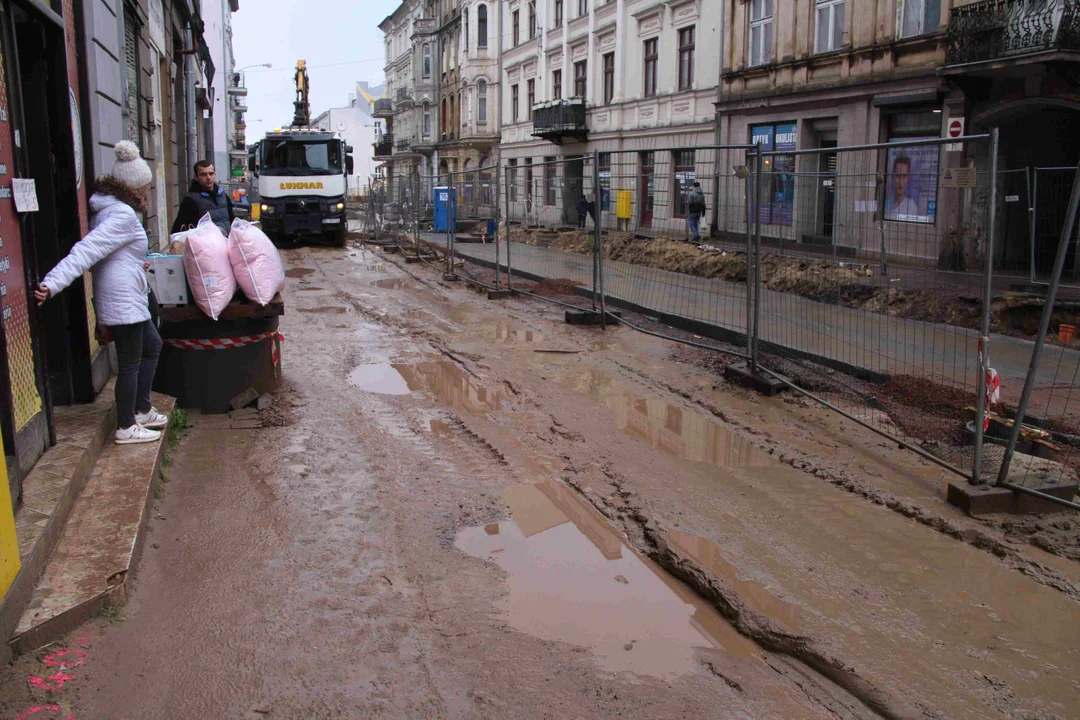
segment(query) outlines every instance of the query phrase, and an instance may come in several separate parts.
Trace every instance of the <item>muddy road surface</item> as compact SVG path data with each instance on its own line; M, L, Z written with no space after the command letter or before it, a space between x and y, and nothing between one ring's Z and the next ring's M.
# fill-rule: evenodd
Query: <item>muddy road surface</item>
M215 418L199 418L174 455L129 605L3 670L1 716L100 718L1064 718L1080 716L1080 570L1056 546L1035 547L997 522L966 519L943 503L946 472L796 397L762 398L726 384L682 347L623 328L570 328L558 307L528 298L491 301L423 266L405 266L394 256L358 248L288 250L284 358L286 383L259 429L232 429ZM44 688L26 678L56 672L45 660L58 651L79 660Z

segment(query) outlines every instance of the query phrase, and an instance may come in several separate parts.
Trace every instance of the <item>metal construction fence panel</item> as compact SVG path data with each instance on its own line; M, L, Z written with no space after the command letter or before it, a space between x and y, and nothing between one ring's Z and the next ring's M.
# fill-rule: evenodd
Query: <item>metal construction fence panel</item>
M1027 264L1056 290L1055 276L1067 283L1080 268L1069 204L1074 169L997 169L996 133L948 140L918 139L870 145L767 152L757 145L662 148L524 160L440 175L395 178L390 192L370 188L365 223L386 242L433 264L448 278L461 278L492 289L513 289L579 308L632 310L655 322L648 331L748 359L751 370L782 376L790 387L972 480L992 479L1002 465L1009 424L1004 407L1015 407L1025 384L1031 386L1029 406L1050 428L1022 433L1013 467L1034 490L1074 475L1080 461L1080 425L1074 428L1072 396L1080 370L1080 354L1067 343L1069 324L1057 318L1047 351L1034 351L1056 315L1047 310L1040 331L1032 325L1043 308L1038 297L1010 295L1011 284L1029 281ZM1015 232L1031 249L1018 271L996 272L1011 263L991 238ZM1039 203L1063 209L1040 219ZM440 187L453 207L440 210Z

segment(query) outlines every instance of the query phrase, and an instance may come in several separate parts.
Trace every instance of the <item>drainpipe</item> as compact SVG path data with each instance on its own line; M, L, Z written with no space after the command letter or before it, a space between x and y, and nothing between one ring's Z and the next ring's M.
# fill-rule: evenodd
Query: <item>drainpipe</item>
M187 51L185 55L185 89L187 136L187 172L193 172L192 168L198 160L198 135L195 98L195 48L193 31L189 23L185 33Z
M720 115L715 103L719 102L722 89L726 27L725 16L727 3L721 2L720 7L719 38L719 62L717 95L714 106L715 142L718 146L723 144ZM723 169L719 161L725 151L717 150L716 155L718 161L714 164L714 173L715 177L714 188L712 218L710 225L713 232L717 232L717 227L720 220L719 210L721 185L720 178Z

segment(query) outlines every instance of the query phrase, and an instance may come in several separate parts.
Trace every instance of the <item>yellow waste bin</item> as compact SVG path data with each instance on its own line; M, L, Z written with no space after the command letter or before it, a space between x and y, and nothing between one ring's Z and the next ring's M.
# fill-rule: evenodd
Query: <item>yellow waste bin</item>
M6 468L6 463L0 461L0 599L4 596L14 580L20 569L20 558Z
M619 190L617 193L616 205L617 219L629 220L632 216L632 192L628 190Z
M261 215L261 207L259 203L252 203L250 206L250 216L252 220L259 220Z

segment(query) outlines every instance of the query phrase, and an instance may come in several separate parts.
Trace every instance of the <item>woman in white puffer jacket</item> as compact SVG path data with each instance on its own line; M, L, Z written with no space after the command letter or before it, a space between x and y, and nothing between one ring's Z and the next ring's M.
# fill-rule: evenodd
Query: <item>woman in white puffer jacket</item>
M123 141L115 145L116 161L110 174L99 179L88 205L93 213L90 233L75 245L69 254L48 273L34 293L39 305L64 290L87 270L92 272L97 323L108 328L116 344L119 370L115 386L118 426L114 437L118 444L131 444L157 441L168 419L151 406L150 392L162 344L149 310L149 289L145 274L148 238L136 212L146 209L146 199L152 179L152 172L134 143Z

